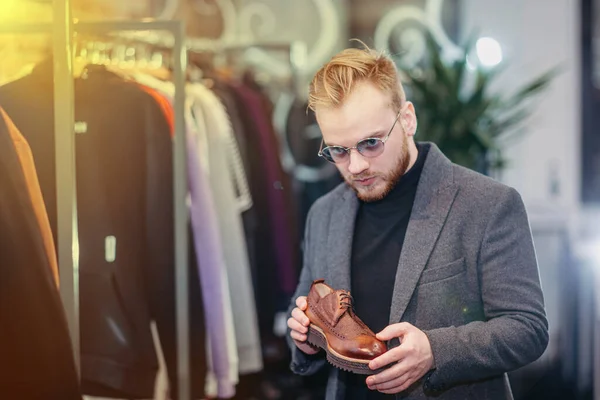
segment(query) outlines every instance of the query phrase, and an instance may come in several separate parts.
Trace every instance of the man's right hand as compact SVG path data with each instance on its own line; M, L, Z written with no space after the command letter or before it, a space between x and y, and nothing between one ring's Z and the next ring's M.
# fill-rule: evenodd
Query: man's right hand
M308 305L306 296L299 296L296 300L296 308L293 309L291 316L288 320L287 325L291 330L290 335L299 349L308 355L312 355L318 353L320 349L307 342L307 335L310 322L305 313Z

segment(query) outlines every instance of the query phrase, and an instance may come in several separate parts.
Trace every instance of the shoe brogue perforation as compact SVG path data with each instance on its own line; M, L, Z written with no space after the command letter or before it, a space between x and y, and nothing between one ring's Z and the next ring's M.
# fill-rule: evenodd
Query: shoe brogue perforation
M369 361L383 354L387 349L386 344L378 339L372 331L355 313L353 306L353 299L350 292L346 290L334 290L321 280L314 280L307 297L308 305L306 314L310 321L308 336L308 342L323 349L327 352L327 358L330 363L339 368L356 373L369 375L381 372L382 369L373 371L368 367Z
M330 323L328 322L326 318L323 318L323 317L319 311L313 305L309 305L309 307L316 317L324 324L329 328L330 328L330 333L334 334L334 335L343 340L348 339L347 336L341 334L333 330L334 326Z

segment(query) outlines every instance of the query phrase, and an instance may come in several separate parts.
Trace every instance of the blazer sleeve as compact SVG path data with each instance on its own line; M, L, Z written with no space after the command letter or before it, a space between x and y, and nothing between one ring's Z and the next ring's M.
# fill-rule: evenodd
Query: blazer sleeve
M494 211L489 220L480 246L478 264L485 321L476 321L463 326L442 328L425 331L431 344L435 367L425 379L424 390L442 390L459 383L478 380L503 374L532 362L541 356L548 344L548 328L533 241L524 204L517 191L511 188L500 195Z
M303 246L304 253L303 260L303 265L298 285L295 293L292 298L288 311L288 318L291 317L291 313L294 308L297 297L307 295L314 279L311 269L311 249L312 245L310 233L310 227L312 223L314 206L308 213ZM326 363L324 352L320 352L314 355L308 355L300 350L295 344L290 335L291 330L288 327L286 338L291 351L291 362L290 367L293 373L306 376L312 375L319 371Z

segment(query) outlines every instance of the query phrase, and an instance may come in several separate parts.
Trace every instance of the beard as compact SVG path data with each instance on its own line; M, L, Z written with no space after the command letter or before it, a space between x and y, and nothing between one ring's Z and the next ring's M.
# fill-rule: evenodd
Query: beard
M375 202L381 200L387 196L394 188L403 175L407 172L408 167L410 163L410 155L408 149L408 138L404 137L400 151L395 163L393 169L385 174L378 174L378 182L369 186L364 186L354 183L354 181L364 179L374 175L368 170L359 175L353 176L344 176L346 182L355 192L358 198L364 202Z

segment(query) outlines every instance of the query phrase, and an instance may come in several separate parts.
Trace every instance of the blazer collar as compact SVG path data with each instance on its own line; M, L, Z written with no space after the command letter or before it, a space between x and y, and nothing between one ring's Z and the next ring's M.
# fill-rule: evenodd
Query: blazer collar
M440 233L444 225L448 214L457 193L458 188L454 181L454 166L442 153L434 143L425 144L431 146L420 178L413 207L400 257L396 275L390 314L390 324L400 321L413 294L421 274L427 263Z

